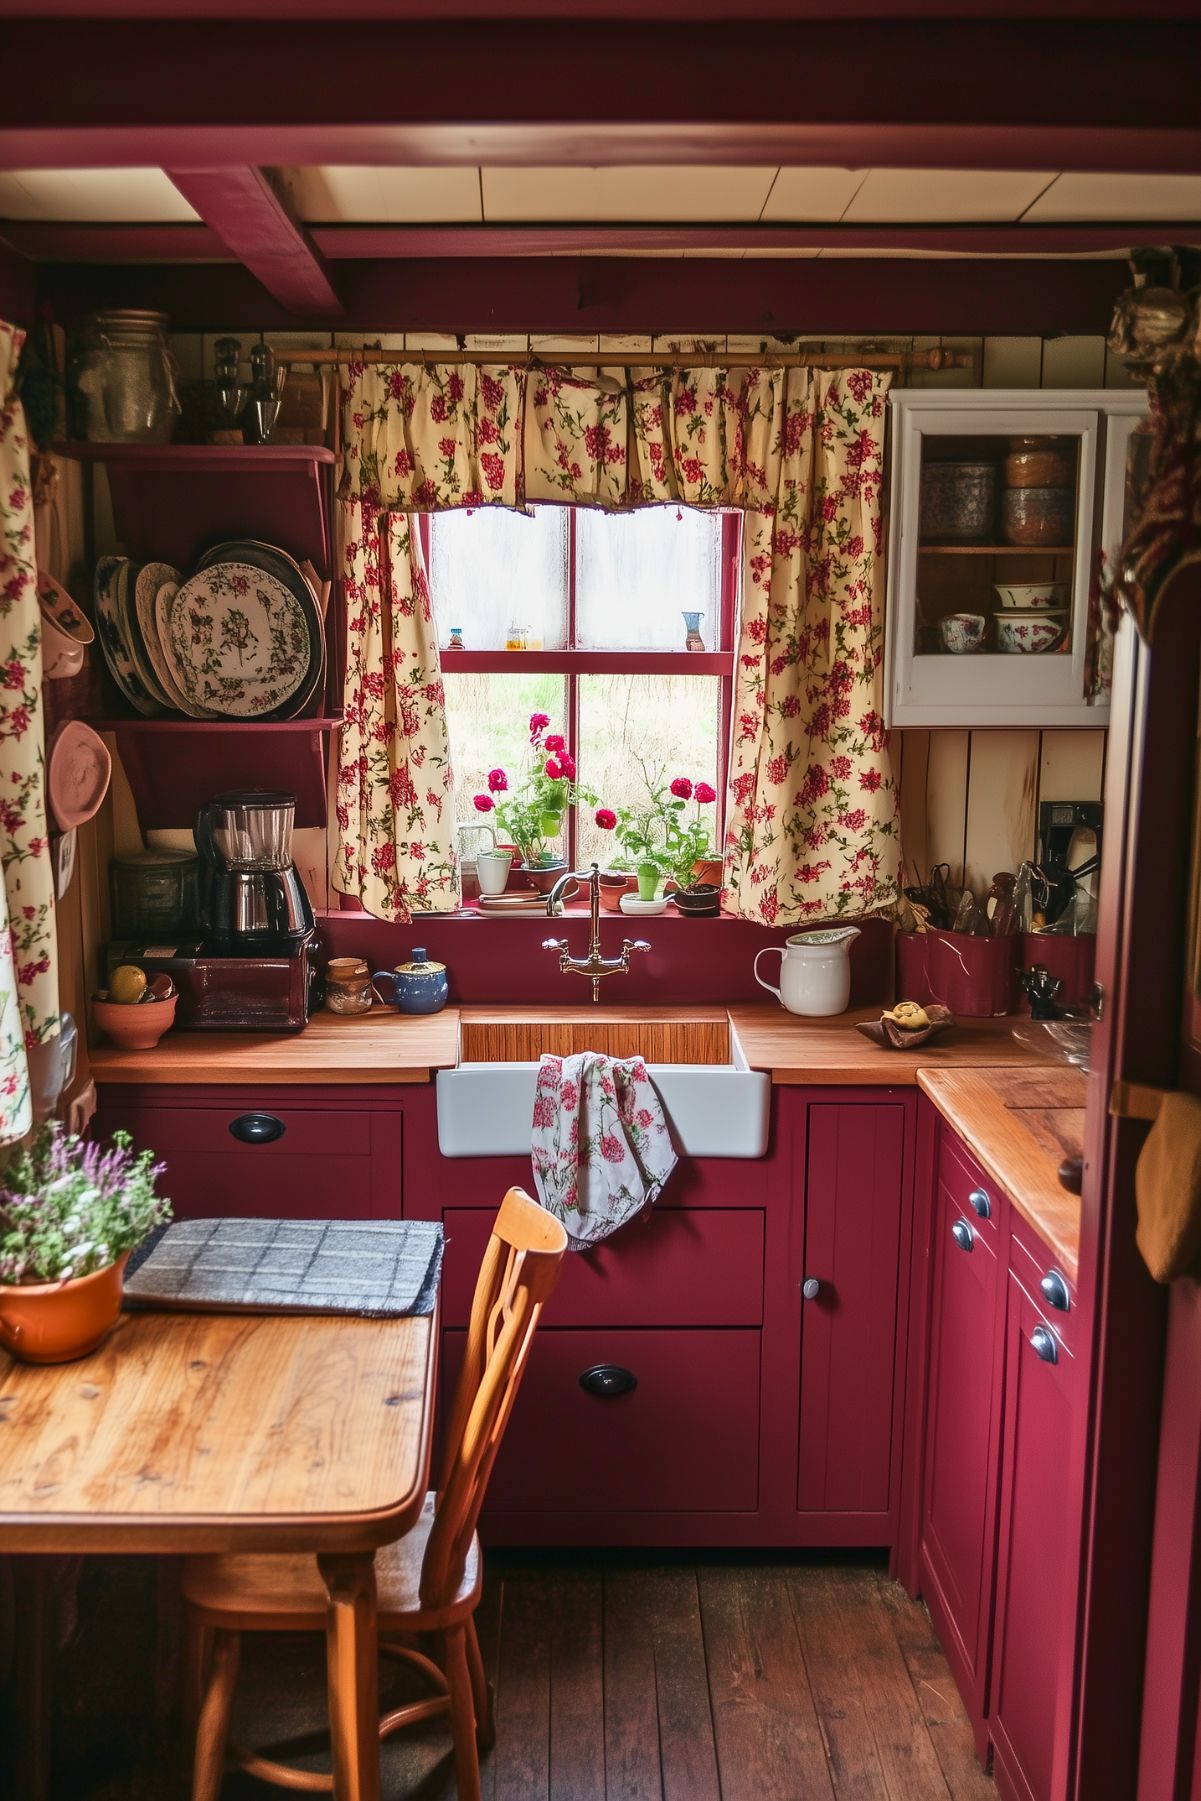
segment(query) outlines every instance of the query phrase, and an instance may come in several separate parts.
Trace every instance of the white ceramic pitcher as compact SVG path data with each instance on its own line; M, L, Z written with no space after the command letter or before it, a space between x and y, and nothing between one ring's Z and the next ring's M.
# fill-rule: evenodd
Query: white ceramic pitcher
M754 978L788 1010L798 1015L823 1016L839 1014L847 1008L851 988L850 944L862 934L857 927L812 930L789 937L785 944L766 947L755 956ZM764 980L757 971L761 956L774 953L782 956L779 988Z

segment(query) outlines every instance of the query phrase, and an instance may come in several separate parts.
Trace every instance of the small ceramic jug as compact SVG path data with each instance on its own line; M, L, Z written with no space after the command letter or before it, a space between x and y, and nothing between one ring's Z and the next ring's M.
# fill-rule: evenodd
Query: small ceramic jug
M851 976L849 950L851 943L861 935L857 927L843 927L793 935L782 945L764 947L755 958L755 979L791 1012L809 1016L827 1016L845 1012L850 998ZM782 958L780 987L770 984L758 975L758 962L764 954L779 953Z
M448 980L445 964L428 960L425 949L414 947L410 961L390 971L377 971L372 978L372 987L377 999L383 1004L408 1014L429 1014L439 1011L446 1005L448 997Z

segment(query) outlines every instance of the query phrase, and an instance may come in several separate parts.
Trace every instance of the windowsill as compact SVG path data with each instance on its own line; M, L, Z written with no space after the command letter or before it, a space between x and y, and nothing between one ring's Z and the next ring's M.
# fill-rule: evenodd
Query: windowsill
M590 907L577 899L565 904L561 914L550 916L543 910L530 909L524 912L486 914L469 905L456 911L419 913L413 915L414 923L443 924L498 921L530 920L542 926L561 918L589 920ZM650 916L614 913L602 908L601 923L608 919L620 920L632 926L645 919L658 927L666 923L682 926L720 921L732 924L759 925L761 929L769 929L760 922L740 920L734 915L724 911L698 919L685 917L669 906L664 913ZM329 919L368 920L381 925L391 925L397 922L382 920L360 908L314 909L317 922Z

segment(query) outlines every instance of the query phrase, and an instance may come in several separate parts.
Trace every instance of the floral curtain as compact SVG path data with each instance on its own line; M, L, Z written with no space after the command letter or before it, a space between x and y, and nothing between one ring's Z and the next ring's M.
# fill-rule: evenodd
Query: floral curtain
M779 368L589 371L559 368L352 365L344 371L343 539L350 650L338 798L339 883L385 917L404 919L414 897L433 910L459 904L450 769L438 658L414 514L451 507L562 501L619 510L653 503L742 509L745 559L725 857L724 903L739 915L773 924L877 912L896 899L899 864L898 799L882 717L881 485L888 378L864 369L830 372Z
M4 879L0 889L0 1143L20 1138L32 1125L29 1061L53 1056L59 1031L53 881L46 816L40 617L37 600L29 449L23 410L14 385L24 334L0 320L0 858Z

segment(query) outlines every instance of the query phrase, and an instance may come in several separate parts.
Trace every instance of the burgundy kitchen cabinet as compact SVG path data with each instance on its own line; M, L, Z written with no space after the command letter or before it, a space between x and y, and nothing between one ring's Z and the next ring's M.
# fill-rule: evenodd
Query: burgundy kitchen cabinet
M1073 1312L1062 1313L1033 1298L1052 1260L1045 1254L1039 1261L1014 1237L1007 1286L1004 1375L1005 1387L996 1613L989 1726L994 1750L994 1772L1001 1801L1051 1801L1065 1612L1072 1604L1067 1575L1074 1566L1074 1526L1067 1502L1072 1488L1063 1478L1078 1443L1079 1399L1083 1387L1076 1348L1072 1344Z
M385 1087L343 1088L292 1087L261 1090L218 1087L143 1087L103 1085L92 1133L102 1139L121 1127L131 1134L135 1148L150 1148L167 1169L160 1188L170 1198L176 1217L399 1218L402 1206L405 1108L422 1104Z
M921 1485L918 1581L975 1730L977 1751L983 1760L987 1753L985 1715L995 1549L1000 1410L1000 1392L996 1379L1003 1294L1003 1242L998 1256L999 1199L952 1147L944 1146L932 1215L930 1332L925 1395L925 1451ZM985 1206L990 1210L985 1220L976 1209Z
M839 1514L847 1527L843 1542L889 1543L893 1494L900 1254L908 1230L907 1113L902 1104L866 1102L813 1103L808 1110L803 1261L796 1273L801 1302L800 1381L796 1503L800 1515Z

